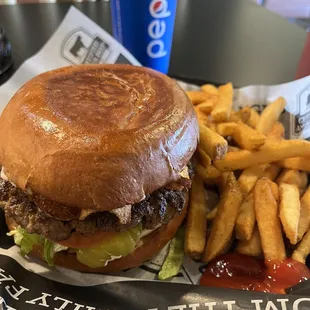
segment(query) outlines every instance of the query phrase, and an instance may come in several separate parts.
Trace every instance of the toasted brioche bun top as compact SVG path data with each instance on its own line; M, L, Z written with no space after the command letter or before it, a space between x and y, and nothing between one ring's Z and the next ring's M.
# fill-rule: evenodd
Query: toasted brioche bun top
M4 168L9 180L25 191L27 187L35 194L40 194L56 202L85 209L108 210L139 202L148 194L179 178L178 174L190 160L196 147L198 138L198 125L193 107L187 96L173 80L166 76L150 69L125 65L82 65L62 68L41 74L25 84L10 101L0 118L0 163Z

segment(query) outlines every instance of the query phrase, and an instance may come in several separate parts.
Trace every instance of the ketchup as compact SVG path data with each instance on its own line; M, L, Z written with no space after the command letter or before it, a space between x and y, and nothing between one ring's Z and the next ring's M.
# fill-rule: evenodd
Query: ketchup
M207 266L200 280L200 284L206 286L220 287L247 290L250 291L260 291L265 292L285 294L285 289L305 280L310 279L310 272L307 266L291 259L287 259L281 262L257 260L257 259L244 255L235 253L230 253L219 257L215 260L210 262Z

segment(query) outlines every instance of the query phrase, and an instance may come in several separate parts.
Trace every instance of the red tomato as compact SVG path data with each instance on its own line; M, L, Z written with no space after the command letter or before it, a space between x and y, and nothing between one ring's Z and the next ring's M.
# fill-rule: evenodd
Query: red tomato
M64 246L71 248L79 249L80 248L90 248L95 246L101 243L105 240L108 240L115 236L118 233L112 232L98 232L90 236L85 236L79 233L75 232L70 236L70 238L62 241L58 241L58 243Z

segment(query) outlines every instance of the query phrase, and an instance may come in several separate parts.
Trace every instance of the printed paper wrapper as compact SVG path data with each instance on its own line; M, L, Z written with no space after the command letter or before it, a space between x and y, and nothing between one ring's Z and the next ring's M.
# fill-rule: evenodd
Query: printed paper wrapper
M99 310L171 310L175 309L210 310L225 310L244 309L267 310L310 309L310 286L308 282L301 283L284 296L224 289L201 287L197 285L204 266L186 258L178 275L166 282L157 281L157 274L167 253L167 246L154 258L140 267L124 271L114 276L85 274L58 267L51 268L36 259L21 256L11 237L6 237L7 229L2 211L0 213L0 309L42 309L46 308L62 310ZM0 113L14 94L26 81L43 72L64 66L86 63L122 63L140 65L138 61L106 32L74 7L72 7L55 33L40 51L24 63L8 82L0 87ZM234 103L236 108L249 104L260 110L271 101L279 96L283 96L287 101L287 112L281 116L281 120L285 125L287 138L298 138L309 139L310 133L310 76L300 80L285 84L273 86L250 86L235 90ZM179 81L181 87L187 90L199 88Z

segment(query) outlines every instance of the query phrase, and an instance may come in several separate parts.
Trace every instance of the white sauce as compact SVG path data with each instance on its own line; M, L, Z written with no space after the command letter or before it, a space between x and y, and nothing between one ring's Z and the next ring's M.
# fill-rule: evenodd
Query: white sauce
M4 167L2 167L1 171L1 175L0 175L3 180L8 181L9 181L7 175L6 175Z
M10 182L15 188L16 186L16 184L12 182L8 179L8 177L5 172L5 169L2 165L1 174L0 172L0 177L4 180Z
M142 230L140 237L140 239L141 239L146 236L150 234L161 226L161 224L158 224L154 229L148 230Z
M114 260L119 259L123 256L122 255L118 256L114 256L112 254L110 259L106 261L104 266L107 266L109 262L113 261Z

